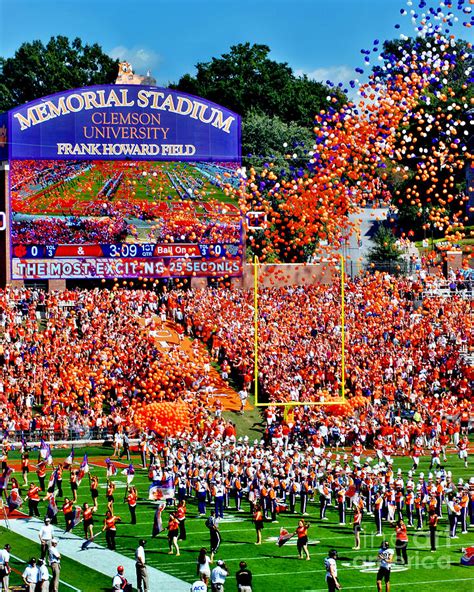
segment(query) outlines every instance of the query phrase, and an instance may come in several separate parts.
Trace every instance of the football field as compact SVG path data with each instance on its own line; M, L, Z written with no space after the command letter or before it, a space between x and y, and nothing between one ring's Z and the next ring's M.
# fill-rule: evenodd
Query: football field
M336 548L339 554L338 568L340 580L345 590L375 590L376 558L381 541L387 539L394 545L394 530L388 524L384 524L384 538L376 537L373 517L364 516L360 551L353 550L354 543L351 525L352 515L348 513L346 526L340 526L334 506L329 509L327 521L320 521L318 503L310 503L306 520L310 522L309 539L310 561L299 561L294 538L280 548L276 544L281 526L291 532L295 530L300 515L283 512L278 515L278 523L266 522L263 531L263 545L255 546L255 532L247 502L243 504L244 512L236 512L232 501L220 525L222 544L217 557L224 560L230 572L225 590L235 589L234 575L241 560L245 560L254 575L254 591L271 592L291 590L326 591L324 560L329 549ZM124 499L127 478L119 472L126 464L118 465L119 471L113 478L116 484L115 511L123 521L117 526L117 551L132 559L139 539L146 538L147 564L191 584L195 580L197 555L201 547L209 548L209 532L205 525L205 519L197 516L197 508L193 498L188 500L187 539L179 542L181 553L179 557L168 555L166 530L152 540L151 535L155 504L147 499L149 481L147 471L138 468L138 459L135 455L132 459L137 469L133 483L138 489L137 525L131 525L129 511ZM446 516L438 527L438 551L431 554L427 529L420 531L409 528L408 567L395 565L392 574L392 587L397 590L412 590L417 592L450 591L468 592L474 588L474 571L460 566L461 549L474 544L474 529L454 540L448 538ZM87 555L104 552L92 546L84 555L84 565L68 560L63 561L62 590L77 588L84 591L105 590L110 583L110 578L87 568ZM91 472L98 475L100 483L99 510L95 517L94 532L100 531L105 513L105 495L106 475L103 461L111 450L88 449ZM22 559L38 555L39 545L10 533L3 527L0 534L0 545L10 542L13 554ZM452 471L456 484L460 477L466 482L472 474L471 468L465 469L455 455L450 455L446 468ZM87 475L79 488L78 503L91 502ZM412 464L409 458L396 458L394 468L402 468L405 474ZM53 451L54 461L67 457L68 450ZM419 467L427 477L429 463L427 458L423 458ZM163 522L165 527L171 506L163 511ZM73 530L76 535L83 536L81 523ZM76 461L80 463L84 449L77 449ZM58 532L62 532L64 521L60 511ZM69 485L64 478L64 494L69 495ZM18 571L22 570L20 560L12 563ZM41 502L40 509L43 516L46 509L46 502ZM101 535L96 542L101 545L106 543ZM134 573L129 581L135 584ZM29 480L36 480L33 472Z

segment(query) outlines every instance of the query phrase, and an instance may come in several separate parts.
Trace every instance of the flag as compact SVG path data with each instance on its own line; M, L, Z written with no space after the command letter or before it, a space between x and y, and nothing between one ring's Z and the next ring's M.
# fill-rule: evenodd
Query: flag
M42 437L40 441L40 445L39 454L41 459L45 460L47 457L47 445L44 439Z
M71 531L75 526L81 522L82 516L82 511L80 507L78 506L77 505L74 511L74 516L71 522L69 527L69 531Z
M12 468L8 467L0 476L0 490L5 490L7 489L11 473L14 472Z
M68 456L65 460L63 464L63 466L64 470L68 470L72 465L74 460L74 447L72 447L71 450L70 454Z
M56 468L51 474L49 480L47 490L50 491L48 490L54 491L54 489L57 477L57 473L58 469Z
M23 503L23 500L19 494L17 489L13 489L7 499L7 501L8 507L10 512L17 509L21 507Z
M84 541L81 546L81 550L87 550L88 548L95 539L101 534L102 534L102 531L97 532L94 536Z
M162 513L164 509L167 506L164 504L160 504L158 508L156 510L154 515L154 519L152 533L152 537L156 536L164 530L163 524L162 521Z
M24 437L22 437L21 440L21 452L24 452L27 448L27 443Z
M168 478L170 479L153 481L149 488L149 500L157 500L174 498L175 494L174 479L172 478Z
M88 457L87 454L84 454L83 460L81 463L80 468L78 472L77 479L77 485L80 486L82 479L86 473L89 473Z
M134 464L130 464L129 467L128 467L121 472L122 474L127 476L127 486L130 485L133 480L135 472L133 465Z
M53 519L56 515L58 511L57 505L54 496L49 497L49 501L46 514L49 518Z
M106 462L107 470L107 478L108 478L117 474L117 470L116 465L109 459L111 458L107 458L105 462Z
M281 528L279 538L277 543L279 547L281 547L294 536L294 533L290 533L286 530L283 528Z
M85 474L89 472L88 458L88 454L84 454L83 460L81 463L80 468L84 473Z
M51 448L49 444L47 444L46 453L46 461L48 466L52 465L53 463L53 459L51 451Z

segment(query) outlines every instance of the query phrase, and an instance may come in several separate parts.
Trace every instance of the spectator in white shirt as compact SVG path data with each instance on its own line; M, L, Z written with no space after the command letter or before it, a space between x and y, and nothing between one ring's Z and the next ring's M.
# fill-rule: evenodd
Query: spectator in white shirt
M9 544L6 544L4 549L0 550L0 588L5 591L8 592L9 588L9 576L11 569L9 564L10 558L10 550L11 548Z
M45 564L43 559L39 559L38 562L38 588L37 588L39 592L49 592L49 574L47 566Z
M61 556L59 551L57 547L58 542L57 539L52 539L50 548L49 553L49 563L51 567L52 571L51 592L58 592L59 588L60 568L60 562Z
M35 592L37 583L39 578L39 572L38 568L36 564L36 558L31 558L29 562L22 575L23 581L26 586L25 590L28 592Z
M41 528L39 532L39 537L41 545L41 559L45 559L48 553L51 546L51 542L54 537L54 528L51 524L51 520L48 516L44 520L44 524Z

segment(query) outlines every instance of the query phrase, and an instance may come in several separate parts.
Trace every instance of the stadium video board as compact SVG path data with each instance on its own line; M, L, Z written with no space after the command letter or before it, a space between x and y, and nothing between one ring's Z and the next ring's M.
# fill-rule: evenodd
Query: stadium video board
M217 105L189 95L155 87L116 85L78 89L43 98L10 111L7 118L11 248L11 279L159 278L180 277L233 277L242 275L243 247L241 214L233 190L239 184L240 138L240 117Z

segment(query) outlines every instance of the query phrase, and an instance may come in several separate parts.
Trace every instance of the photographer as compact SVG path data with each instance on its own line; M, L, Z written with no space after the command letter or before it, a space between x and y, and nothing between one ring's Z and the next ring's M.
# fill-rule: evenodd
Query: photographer
M224 592L224 586L226 578L229 574L228 570L223 560L217 560L217 566L211 571L211 588L212 592Z

